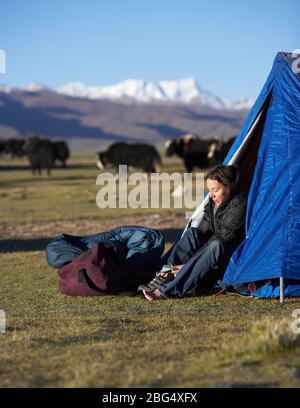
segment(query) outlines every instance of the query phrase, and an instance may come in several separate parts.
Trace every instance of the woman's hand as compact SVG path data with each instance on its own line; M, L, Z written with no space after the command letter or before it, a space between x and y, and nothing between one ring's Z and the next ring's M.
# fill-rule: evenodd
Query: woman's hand
M184 265L185 264L180 264L182 265L177 265L172 268L172 273L176 276L177 274L181 269Z

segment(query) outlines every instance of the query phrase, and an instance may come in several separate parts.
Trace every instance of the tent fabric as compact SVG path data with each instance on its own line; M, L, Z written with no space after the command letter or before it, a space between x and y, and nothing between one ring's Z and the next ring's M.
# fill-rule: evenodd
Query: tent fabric
M272 92L272 97L267 112L253 178L249 193L246 218L246 238L232 256L224 277L224 282L228 284L235 284L250 281L262 280L281 277L293 279L300 279L300 154L300 83L299 79L292 70L290 62L286 59L283 53L279 53L276 58L270 75L254 107L255 112L261 106L267 93ZM230 153L234 154L234 146ZM253 117L253 113L250 113L249 117ZM249 118L245 126L249 125ZM242 130L240 138L244 135ZM227 156L225 163L229 160Z
M229 285L234 285L248 282L272 279L282 277L300 281L300 126L300 76L297 70L300 55L279 52L275 58L272 69L262 90L248 116L245 123L222 164L242 164L242 173L249 173L248 198L246 220L246 238L239 246L232 256L224 276L224 282ZM187 226L198 226L201 220L201 209L205 202L205 198L192 217ZM299 293L295 289L292 293Z
M278 279L275 281L267 282L266 284L262 286L254 292L252 294L253 297L266 298L279 298L280 296L280 287L278 284ZM300 283L297 281L290 281L285 282L284 292L284 296L287 297L300 297Z

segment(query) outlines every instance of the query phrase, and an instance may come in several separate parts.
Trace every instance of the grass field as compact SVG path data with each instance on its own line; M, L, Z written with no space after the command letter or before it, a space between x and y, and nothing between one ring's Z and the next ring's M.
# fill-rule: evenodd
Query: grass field
M160 229L164 232L182 228L185 224L184 211L140 209L131 211L101 210L95 204L97 168L73 167L67 170L54 169L52 177L34 178L28 170L0 170L0 177L0 266L1 281L0 290L0 307L6 314L6 333L0 333L0 387L222 387L260 386L275 387L298 387L300 383L300 339L291 331L292 311L300 306L299 301L290 299L281 307L276 299L269 301L231 296L188 296L182 299L149 303L140 297L112 296L86 298L61 296L57 288L57 273L46 264L43 248L43 243L62 232L82 234L92 233L125 224L149 225ZM182 170L179 161L165 161L165 171ZM92 156L73 157L72 164L90 162ZM167 237L167 248L173 240ZM0 164L7 164L3 158Z
M170 209L134 208L115 209L111 208L101 209L96 206L96 195L102 186L96 185L96 179L100 172L95 165L96 161L93 156L76 156L69 161L72 168L66 170L59 168L53 170L52 176L48 177L45 173L41 176L33 176L29 169L1 171L0 176L0 196L1 200L0 211L0 218L3 223L14 224L29 222L39 223L53 221L88 219L107 219L131 215L133 216L160 212L170 213ZM169 172L178 171L182 174L184 169L179 160L165 159L164 171ZM27 165L27 159L12 160L7 158L0 160L0 166L16 164L15 166ZM116 183L116 191L118 200L118 183ZM129 176L135 169L130 169ZM129 191L134 187L130 186Z

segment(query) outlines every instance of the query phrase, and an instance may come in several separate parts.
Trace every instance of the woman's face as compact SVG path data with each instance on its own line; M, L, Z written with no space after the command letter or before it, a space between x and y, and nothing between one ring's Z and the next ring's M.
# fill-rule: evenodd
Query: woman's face
M218 180L207 179L207 186L209 193L210 198L214 201L215 205L218 207L224 203L228 198L230 194L230 188L217 181Z

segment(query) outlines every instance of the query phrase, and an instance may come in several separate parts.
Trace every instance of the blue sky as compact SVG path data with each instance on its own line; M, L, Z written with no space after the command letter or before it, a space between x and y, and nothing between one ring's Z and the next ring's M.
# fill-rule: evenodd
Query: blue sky
M223 97L257 96L270 70L276 53L282 49L289 51L300 48L300 0L254 0L250 1L238 0L207 1L197 0L138 0L84 0L12 0L1 3L0 48L6 51L6 74L0 74L0 83L17 86L36 80L56 89L67 82L78 80L90 85L101 85L112 84L130 78L142 79L154 81L179 79L194 75L201 87Z

